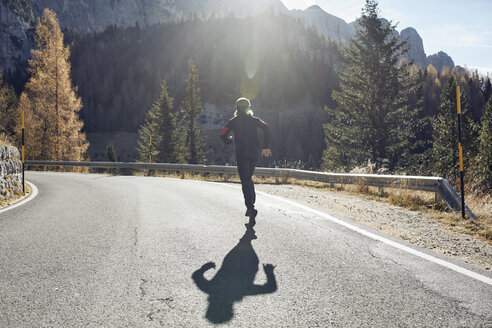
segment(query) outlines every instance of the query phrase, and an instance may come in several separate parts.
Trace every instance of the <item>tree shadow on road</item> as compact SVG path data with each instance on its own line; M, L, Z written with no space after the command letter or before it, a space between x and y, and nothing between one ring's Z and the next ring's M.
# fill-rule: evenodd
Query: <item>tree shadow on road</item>
M206 314L206 318L213 323L224 323L230 321L234 314L233 306L234 302L241 301L245 296L249 296L272 293L277 290L277 286L272 264L264 264L263 267L268 281L263 285L254 285L254 279L258 270L259 259L252 245L252 240L257 238L254 229L248 227L245 233L238 243L225 257L221 267L212 279L208 280L204 277L204 273L208 270L215 267L215 262L208 262L192 274L192 278L199 289L208 294L209 305Z

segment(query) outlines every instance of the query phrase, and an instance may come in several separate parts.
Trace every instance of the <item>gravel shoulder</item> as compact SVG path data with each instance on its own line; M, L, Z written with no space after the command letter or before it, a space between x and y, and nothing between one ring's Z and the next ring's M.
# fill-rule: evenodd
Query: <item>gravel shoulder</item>
M450 230L436 220L421 213L385 203L345 194L328 191L324 191L295 185L279 185L255 184L256 190L297 201L315 207L324 209L341 216L346 217L417 245L460 260L486 270L492 270L492 246L483 241L476 239L469 235Z

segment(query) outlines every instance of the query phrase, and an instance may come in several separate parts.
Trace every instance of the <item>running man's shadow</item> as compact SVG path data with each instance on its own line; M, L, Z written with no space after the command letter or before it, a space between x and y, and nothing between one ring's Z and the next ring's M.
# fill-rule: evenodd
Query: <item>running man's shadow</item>
M252 240L256 238L255 231L249 227L239 242L225 257L223 261L222 266L211 280L207 280L203 274L208 270L215 267L215 262L208 262L192 274L192 278L199 289L208 294L209 305L206 314L206 318L213 323L224 323L230 321L234 315L233 306L234 302L242 301L243 297L248 296L272 293L277 290L277 286L272 264L264 264L263 267L268 281L263 285L255 285L253 282L258 270L259 259L252 246Z

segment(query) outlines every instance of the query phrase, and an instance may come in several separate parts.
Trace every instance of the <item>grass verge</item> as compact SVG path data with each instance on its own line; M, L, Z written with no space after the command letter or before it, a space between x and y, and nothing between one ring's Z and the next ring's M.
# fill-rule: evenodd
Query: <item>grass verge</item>
M24 195L21 193L18 194L11 198L7 200L0 200L0 209L4 208L8 206L13 205L18 202L28 197L30 197L29 196L31 192L30 186L26 183L26 194Z

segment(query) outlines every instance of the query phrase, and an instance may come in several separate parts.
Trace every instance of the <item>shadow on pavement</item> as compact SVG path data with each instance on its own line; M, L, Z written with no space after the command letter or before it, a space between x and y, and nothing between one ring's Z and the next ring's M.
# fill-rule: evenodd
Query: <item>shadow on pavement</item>
M248 228L239 242L225 257L223 261L222 266L211 280L207 280L203 274L208 270L215 267L215 262L208 262L192 274L192 278L199 289L208 294L209 305L206 314L206 318L213 323L224 323L230 321L234 314L233 306L234 302L241 301L245 296L249 296L272 293L277 290L277 286L272 264L264 264L263 268L267 277L267 282L263 285L254 285L253 281L258 271L259 260L257 255L252 246L252 240L257 238L254 229Z

